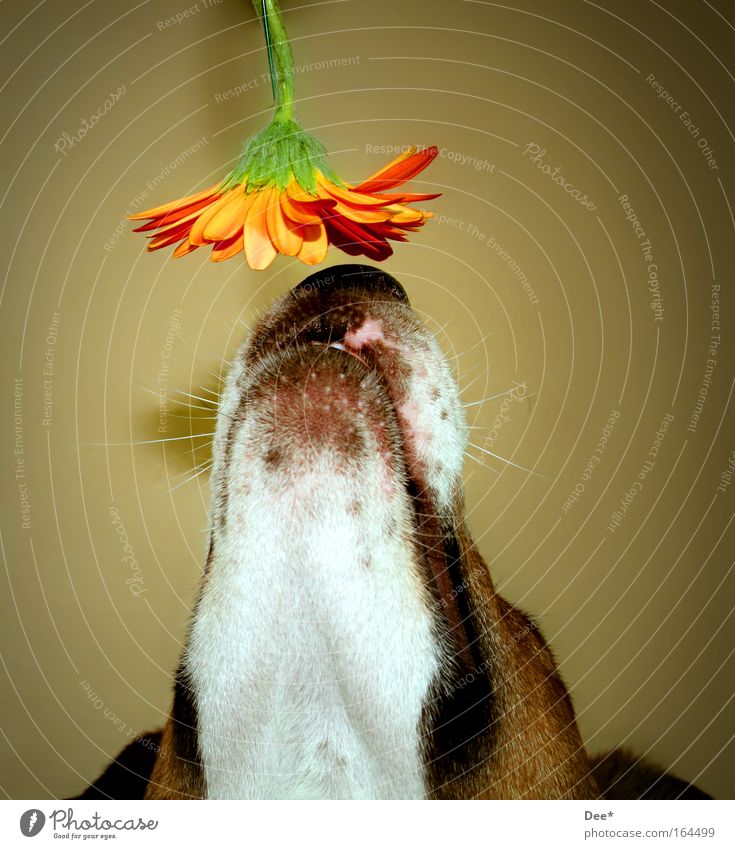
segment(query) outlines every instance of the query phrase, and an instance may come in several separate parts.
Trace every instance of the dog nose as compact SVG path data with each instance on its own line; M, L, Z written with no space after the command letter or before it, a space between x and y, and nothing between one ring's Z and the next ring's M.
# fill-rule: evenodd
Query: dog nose
M392 299L409 305L409 299L402 285L391 275L376 267L362 264L341 264L314 273L306 278L292 290L294 296L301 297L314 293L315 297L324 296L329 298L345 290L349 290L353 293L361 292L370 299Z

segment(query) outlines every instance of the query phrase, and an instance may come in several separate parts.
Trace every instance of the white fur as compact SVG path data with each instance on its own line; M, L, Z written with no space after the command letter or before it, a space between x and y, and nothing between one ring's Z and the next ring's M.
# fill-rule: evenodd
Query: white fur
M289 482L261 467L248 469L248 479L258 481L253 493L231 505L226 521L239 529L229 534L210 574L193 628L187 661L197 697L200 742L209 798L422 798L425 794L418 722L438 665L425 594L418 577L405 498L399 489L392 500L372 497L381 487L385 469L379 463L361 473L335 474L336 461L325 453L310 471L301 471ZM369 512L357 521L346 508L359 497ZM391 540L382 531L389 516L398 520L399 534Z
M248 387L243 347L236 359L223 396L214 447L212 528L215 554L193 626L185 661L196 693L200 744L209 798L423 798L426 794L419 723L439 669L441 652L413 536L411 504L399 472L391 474L364 421L368 459L346 461L325 448L306 459L292 458L285 469L267 468L258 448L264 438L254 417L244 418L234 441L229 469L223 464L225 434ZM426 469L427 482L441 510L448 508L461 472L465 432L456 386L436 344L418 326L408 309L410 345L386 334L386 344L400 348L412 368L404 403L396 412ZM225 482L229 495L224 518L220 495ZM357 500L363 505L359 515L349 508ZM396 530L392 536L385 530L392 522Z

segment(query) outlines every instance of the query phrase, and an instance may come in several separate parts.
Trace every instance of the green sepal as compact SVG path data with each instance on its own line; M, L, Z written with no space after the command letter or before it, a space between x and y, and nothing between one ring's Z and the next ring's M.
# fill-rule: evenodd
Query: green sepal
M328 179L338 185L344 185L328 164L326 148L316 137L306 131L293 119L277 116L269 125L246 142L238 165L226 181L227 188L246 181L246 193L274 185L282 190L294 179L307 192L316 194L316 171L320 171Z

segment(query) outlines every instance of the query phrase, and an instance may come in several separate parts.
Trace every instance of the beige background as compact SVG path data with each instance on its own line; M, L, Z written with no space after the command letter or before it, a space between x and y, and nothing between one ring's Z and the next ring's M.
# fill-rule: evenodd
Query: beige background
M468 408L473 440L465 470L472 528L503 592L539 619L560 660L591 750L627 743L719 796L733 795L733 484L717 491L733 451L733 211L733 10L724 0L682 2L437 2L366 0L313 3L283 1L296 59L300 119L331 149L333 166L347 180L359 180L388 161L380 146L437 143L443 153L415 184L417 190L440 191L435 219L387 262L454 358L468 404L525 384L528 398L502 396ZM182 260L141 253L145 242L121 221L125 214L205 187L224 174L247 136L263 126L271 102L261 35L245 0L187 6L178 1L2 4L4 40L2 262L3 511L0 520L3 559L0 786L9 798L76 794L136 732L161 724L203 557L208 496L206 473L183 484L207 455L206 440L133 445L160 437L157 393L164 391L166 436L208 433L211 412L189 408L181 391L208 398L220 369L254 316L307 273L304 266L281 256L266 273L253 273L238 260L214 266L202 250ZM721 341L700 420L687 431L707 369L712 282L721 285ZM663 308L656 321L641 244L618 199L626 193L653 248ZM667 413L674 416L653 467L614 532L610 518L633 485ZM529 143L595 206L586 209L523 154ZM621 412L597 468L582 478L612 410ZM83 124L121 86L124 92L87 135L68 145ZM646 80L651 73L681 106L667 105ZM540 474L533 475L481 452L483 448ZM584 491L565 512L566 497L579 483ZM523 288L521 272L535 293L535 304ZM704 138L716 169L697 145ZM189 8L181 23L166 21ZM344 259L332 249L326 264Z

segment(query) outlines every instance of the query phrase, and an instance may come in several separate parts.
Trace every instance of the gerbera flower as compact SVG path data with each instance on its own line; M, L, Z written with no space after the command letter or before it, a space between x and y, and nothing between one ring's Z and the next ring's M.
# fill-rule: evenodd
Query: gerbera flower
M205 245L212 245L211 261L223 261L243 251L251 269L266 269L278 253L293 256L311 266L323 261L330 243L351 255L362 255L382 261L393 253L389 241L406 241L406 234L419 229L432 213L410 207L410 203L432 199L439 195L391 192L421 172L437 155L436 146L419 151L414 146L357 186L343 182L329 167L324 146L293 119L293 61L276 0L264 0L253 3L263 16L276 112L270 125L247 143L237 167L222 181L201 192L130 216L131 220L149 220L135 231L149 233L148 251L176 245L173 255L177 258Z
M402 184L425 168L437 154L436 147L419 152L412 148L358 186L335 182L318 169L315 173L315 190L309 191L293 176L284 187L275 183L249 189L247 177L241 182L229 178L202 192L131 216L135 219L152 219L135 231L150 232L149 252L178 243L173 255L179 257L207 244L212 246L211 261L226 260L243 250L251 269L265 269L278 253L293 256L310 265L322 262L330 243L353 255L363 255L381 261L393 252L388 240L406 241L406 233L417 230L432 213L407 207L410 202L435 198L436 194L391 193L386 191Z

